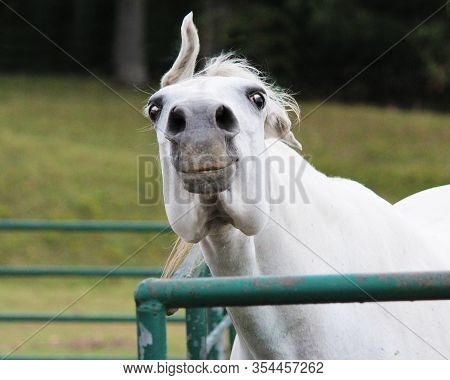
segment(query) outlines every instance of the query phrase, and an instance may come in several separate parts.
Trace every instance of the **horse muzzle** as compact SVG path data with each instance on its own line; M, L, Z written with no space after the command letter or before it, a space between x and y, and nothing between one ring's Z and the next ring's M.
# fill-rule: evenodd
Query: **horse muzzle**
M172 161L183 183L186 190L193 193L206 194L218 193L228 189L236 171L237 161L237 156L233 155L229 147L232 143L228 143L213 131L203 131L201 138L197 137L185 138L172 152Z
M227 190L229 187L236 171L236 163L233 163L225 167L216 169L193 172L181 172L180 175L186 190L192 193L205 194L212 194L221 192Z
M186 102L173 107L169 116L166 137L171 143L171 155L173 165L180 176L186 190L193 193L208 194L221 192L229 188L237 167L238 156L233 139L239 132L239 126L236 118L231 110L223 104L204 102Z

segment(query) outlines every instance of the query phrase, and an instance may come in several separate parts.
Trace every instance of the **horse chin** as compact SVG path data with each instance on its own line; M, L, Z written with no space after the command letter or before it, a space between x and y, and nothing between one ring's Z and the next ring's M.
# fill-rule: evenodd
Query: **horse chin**
M236 171L236 164L232 164L226 167L218 169L194 172L179 172L180 175L183 182L184 188L187 192L206 195L219 193L229 189Z

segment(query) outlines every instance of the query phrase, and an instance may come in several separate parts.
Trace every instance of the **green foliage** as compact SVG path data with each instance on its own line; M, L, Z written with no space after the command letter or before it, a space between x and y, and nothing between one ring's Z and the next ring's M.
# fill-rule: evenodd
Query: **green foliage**
M274 77L280 80L281 84L300 91L304 98L326 97L367 66L372 65L337 94L337 99L350 100L369 100L385 104L432 104L447 107L450 96L450 25L445 7L381 58L376 59L406 35L442 5L441 1L426 1L420 0L393 3L385 0L360 1L352 0L341 0L321 1L312 0L294 1L287 0L279 2L264 1L252 3L244 9L237 7L230 10L230 17L223 27L229 31L228 48L237 49L255 62L263 62Z
M177 53L179 42L179 23L187 12L194 9L199 27L204 54L218 53L222 50L233 49L250 58L272 73L283 85L301 91L303 97L308 99L327 96L347 81L402 38L443 4L440 0L419 0L395 2L384 0L359 1L355 0L331 0L325 1L309 0L295 1L291 0L250 2L244 7L237 0L221 3L198 0L185 1L175 0L168 3L148 2L145 15L146 33L145 49L148 69L155 83L169 67ZM337 94L337 98L343 100L368 100L385 104L447 106L450 95L450 24L448 20L448 11L444 8ZM34 25L90 69L111 74L116 12L115 2L107 0L72 0L63 2L54 0L36 0L25 2L12 0L8 3ZM0 22L2 29L0 36L0 71L53 72L80 73L84 70L5 7L0 7Z
M202 54L207 55L225 50L235 50L267 69L283 85L301 92L303 98L312 99L329 95L377 58L444 4L441 0L417 0L394 2L386 0L359 1L355 0L292 0L247 2L245 8L240 1L215 2L203 0L175 1L168 2L147 2L145 15L146 35L144 47L150 76L155 84L170 66L177 54L179 45L179 26L184 15L193 10L201 34ZM413 106L419 104L447 108L450 97L450 26L448 12L445 7L436 14L338 93L336 97L341 100L363 100L381 103ZM8 3L28 20L91 70L111 74L113 58L112 54L115 37L116 2L108 0L42 0L22 1L12 0ZM0 22L2 29L0 36L0 71L85 73L83 69L5 7L0 7Z

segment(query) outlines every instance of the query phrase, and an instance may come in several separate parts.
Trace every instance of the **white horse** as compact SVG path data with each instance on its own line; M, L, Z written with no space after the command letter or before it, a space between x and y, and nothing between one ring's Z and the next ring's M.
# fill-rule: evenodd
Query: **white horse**
M328 177L316 170L288 145L300 147L291 130L288 110L298 114L297 106L291 97L271 85L253 68L244 61L225 54L209 60L200 72L194 73L199 47L197 31L190 14L185 17L181 28L182 42L179 54L171 69L162 78L162 88L150 97L146 112L155 125L162 164L165 206L171 226L183 241L198 244L213 276L245 276L445 270L450 270L450 185L421 192L392 205L361 184L345 179ZM450 358L450 302L416 302L248 307L231 307L228 311L238 332L232 351L232 359L305 359ZM171 261L180 261L179 251Z

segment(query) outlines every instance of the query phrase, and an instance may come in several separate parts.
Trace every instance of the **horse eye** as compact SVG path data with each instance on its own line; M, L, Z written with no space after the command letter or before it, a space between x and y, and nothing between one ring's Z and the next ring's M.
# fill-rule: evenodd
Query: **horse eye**
M148 114L150 119L154 122L155 122L162 108L155 104L151 104L148 109Z
M255 92L249 96L249 98L256 106L259 110L263 109L265 105L265 99L261 92Z

